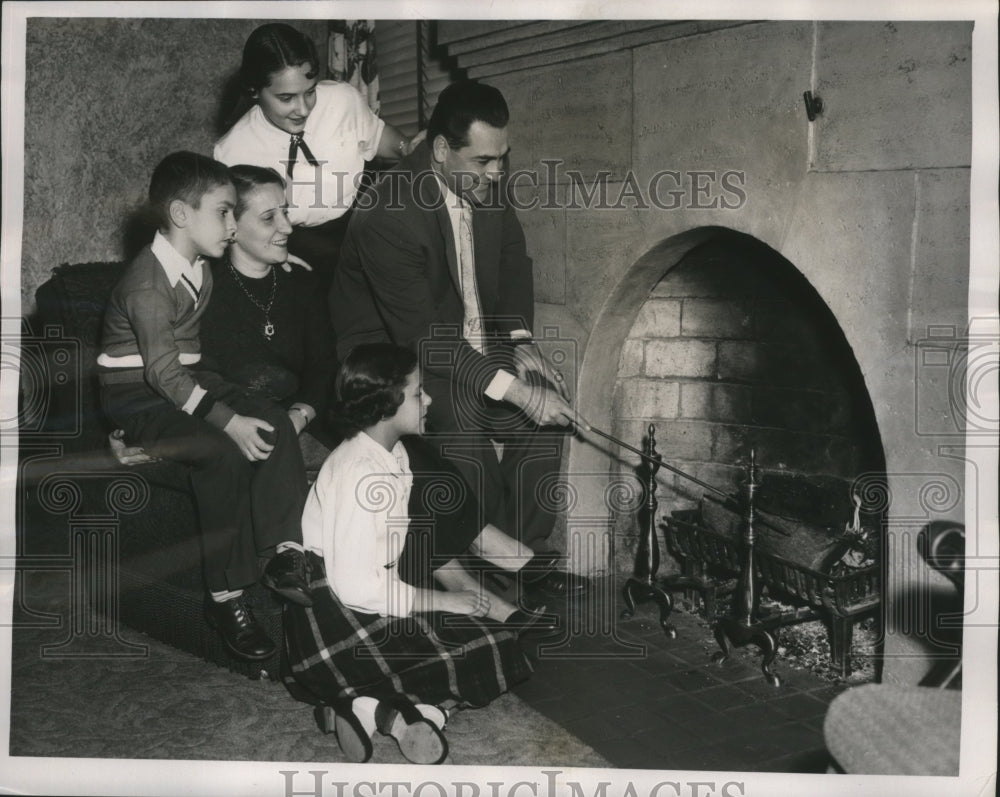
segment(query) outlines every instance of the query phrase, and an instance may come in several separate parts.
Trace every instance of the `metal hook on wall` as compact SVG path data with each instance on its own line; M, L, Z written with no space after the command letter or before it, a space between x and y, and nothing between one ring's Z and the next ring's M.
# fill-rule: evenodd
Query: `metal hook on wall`
M811 122L815 120L817 116L821 114L823 110L823 100L818 96L814 96L812 92L808 90L803 93L804 102L808 119Z

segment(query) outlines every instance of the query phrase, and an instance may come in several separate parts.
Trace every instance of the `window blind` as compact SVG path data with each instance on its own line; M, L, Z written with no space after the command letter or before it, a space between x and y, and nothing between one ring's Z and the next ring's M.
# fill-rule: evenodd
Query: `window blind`
M453 80L452 72L437 54L435 22L418 20L378 20L375 24L377 55L380 83L381 117L410 137L425 127L440 91Z

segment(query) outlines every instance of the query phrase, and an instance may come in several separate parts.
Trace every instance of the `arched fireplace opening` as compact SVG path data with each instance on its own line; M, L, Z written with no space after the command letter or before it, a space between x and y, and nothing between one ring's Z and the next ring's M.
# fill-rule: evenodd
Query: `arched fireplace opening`
M849 480L866 472L882 483L886 463L871 398L851 347L828 305L792 263L757 238L725 227L696 227L661 240L627 268L613 286L589 333L576 380L577 407L589 424L639 448L650 423L656 424L659 451L667 461L724 487L736 485L751 445L758 451L764 475L812 475ZM569 441L566 473L569 502L555 541L569 552L573 571L588 574L612 573L625 578L633 571L640 536L637 513L643 493L637 475L638 457L596 434L581 433ZM660 470L657 519L698 503L701 490ZM670 295L673 283L683 277L690 295ZM678 563L665 556L660 574L672 572ZM806 410L812 406L835 407L813 417ZM840 395L840 402L830 406L828 393ZM711 315L725 320L707 324ZM686 372L670 373L686 363Z
M776 486L788 510L833 490L843 507L845 487L863 474L884 473L884 456L871 401L856 359L834 315L805 277L779 253L748 235L721 229L673 261L661 262L661 276L638 309L622 344L611 404L613 435L638 447L652 422L656 427L658 449L666 461L711 484L737 495L751 447L755 450L764 481ZM703 494L699 486L661 470L659 497L661 514L696 506ZM631 571L639 533L631 518L619 514L614 569L621 574ZM635 472L636 459L618 454L611 473L625 477Z
M830 663L844 675L849 671L854 621L878 614L884 580L882 542L885 458L875 413L862 372L840 324L822 297L792 263L755 237L720 227L700 227L666 238L633 263L614 285L590 332L576 383L579 411L596 432L574 436L568 450L565 526L566 546L576 573L614 573L611 584L649 584L657 571L640 540L647 540L644 476L637 456L614 441L641 449L650 423L656 427L656 450L664 461L719 489L740 497L752 448L760 478L757 505L762 521L756 547L763 570L745 568L741 499L720 502L703 488L662 468L657 472L653 531L661 558L659 579L684 568L684 579L698 579L707 614L717 618L728 612L710 596L733 595L732 576L753 572L771 604L752 617L776 627L822 618L830 635ZM854 495L861 500L861 517L855 516ZM644 587L631 595L641 602Z

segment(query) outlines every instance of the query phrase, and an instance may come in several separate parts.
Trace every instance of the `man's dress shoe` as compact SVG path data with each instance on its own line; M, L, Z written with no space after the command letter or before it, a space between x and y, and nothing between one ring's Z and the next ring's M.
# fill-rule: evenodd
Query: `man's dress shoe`
M309 592L305 568L305 557L302 552L294 549L287 549L272 557L265 568L262 579L262 583L285 599L302 606L310 607L314 604Z
M552 633L558 629L558 618L554 615L545 613L545 605L533 610L517 609L502 624L508 629L520 635L529 632Z
M567 571L557 570L552 570L539 579L525 585L525 593L535 593L554 598L579 596L585 593L589 587L589 582L586 578Z
M243 595L220 603L207 599L205 609L206 620L211 628L218 630L226 646L236 657L250 661L261 661L269 658L276 652L276 645L269 637L262 626L256 621L251 611L245 604Z

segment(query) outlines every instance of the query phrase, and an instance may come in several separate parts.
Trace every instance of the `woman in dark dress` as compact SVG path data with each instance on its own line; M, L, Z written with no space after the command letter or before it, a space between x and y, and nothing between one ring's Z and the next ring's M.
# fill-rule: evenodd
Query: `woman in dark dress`
M234 213L237 224L235 239L223 258L213 263L214 291L201 325L202 368L212 371L231 383L283 405L299 434L307 427L312 435L329 449L338 442L328 423L328 404L337 367L334 339L326 302L315 275L297 268L288 273L278 266L287 260L290 232L283 178L273 169L239 164L229 169L239 197Z

